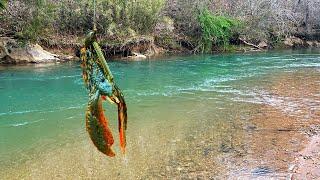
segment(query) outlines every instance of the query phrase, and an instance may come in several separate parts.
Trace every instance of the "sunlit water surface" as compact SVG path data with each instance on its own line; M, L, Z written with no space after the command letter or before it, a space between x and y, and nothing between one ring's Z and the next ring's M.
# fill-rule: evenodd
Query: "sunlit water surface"
M91 142L85 129L85 121L84 117L87 100L87 93L81 78L81 70L78 63L0 67L0 178L30 178L35 179L58 178L62 179L87 178L127 179L174 178L233 178L239 175L246 177L266 176L285 177L290 161L283 152L293 153L301 149L302 139L296 132L292 134L280 134L291 133L290 129L279 130L278 126L263 125L269 118L271 122L278 121L287 129L293 119L299 122L317 119L320 108L320 60L319 51L304 51L270 52L247 54L182 56L135 62L110 62L110 67L114 74L117 83L124 93L128 106L127 152L125 156L120 154L117 138L114 148L117 153L116 158L109 158L98 152ZM116 106L105 103L106 114L109 118L114 135L117 136ZM293 94L285 85L291 81L292 87L301 87L303 82L308 81L310 92L303 97ZM297 126L295 131L304 131L303 126ZM263 140L272 145L263 147ZM269 153L271 159L262 157ZM295 79L307 78L295 83ZM281 95L282 89L289 93ZM280 159L272 158L278 154ZM280 136L275 141L274 136ZM287 140L281 141L288 136ZM282 82L284 87L280 87Z

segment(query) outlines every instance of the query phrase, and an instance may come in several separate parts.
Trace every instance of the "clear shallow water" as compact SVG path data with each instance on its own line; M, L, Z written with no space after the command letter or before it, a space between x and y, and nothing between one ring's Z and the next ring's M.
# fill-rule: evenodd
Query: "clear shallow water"
M316 94L320 79L320 58L319 51L294 51L292 52L272 52L249 54L183 56L136 62L111 62L110 66L117 82L125 95L128 106L128 151L126 158L122 157L116 143L117 158L110 159L98 153L92 145L85 131L84 122L87 94L82 82L79 64L73 63L42 65L0 67L0 163L7 177L24 177L31 174L31 178L46 178L105 177L124 178L129 176L133 178L168 177L181 177L182 173L189 177L205 177L228 176L234 172L252 172L252 176L276 172L271 166L267 168L258 163L240 170L229 165L236 155L247 156L248 152L250 129L256 129L251 123L252 117L259 113L263 104L272 107L286 116L303 119L314 118L317 114L308 113L319 111L319 90ZM302 101L299 97L287 97L287 95L276 94L271 89L280 77L289 77L298 72L294 77L310 77L312 87L316 89ZM106 103L106 113L110 120L113 131L116 136L116 108ZM253 156L250 160L257 161ZM261 168L266 173L260 173Z

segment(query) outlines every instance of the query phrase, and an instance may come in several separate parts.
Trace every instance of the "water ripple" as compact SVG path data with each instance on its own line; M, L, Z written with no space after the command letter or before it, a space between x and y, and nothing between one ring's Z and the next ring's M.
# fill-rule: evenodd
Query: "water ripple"
M72 106L56 108L45 110L26 110L22 111L8 112L3 112L1 113L0 111L0 116L13 115L20 114L37 113L48 113L52 112L68 110L73 109L81 109L87 104L81 104L83 105L76 106Z
M0 126L3 127L17 127L24 126L40 122L46 120L44 118L34 121L28 121L16 123L9 124L4 126Z

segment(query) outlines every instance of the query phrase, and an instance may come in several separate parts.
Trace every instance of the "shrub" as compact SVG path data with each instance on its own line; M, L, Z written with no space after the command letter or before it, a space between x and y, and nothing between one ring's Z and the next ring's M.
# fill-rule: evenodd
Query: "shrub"
M15 0L8 3L7 11L2 11L0 17L5 23L0 23L0 34L4 31L13 33L20 38L33 41L38 41L47 36L56 35L62 36L75 35L82 36L87 33L88 30L92 29L93 23L93 2L84 0ZM165 0L96 0L96 13L97 27L100 35L113 39L119 39L138 34L152 34L158 20L162 7L164 6ZM5 6L6 0L0 0L0 8Z
M199 23L202 31L202 35L200 44L202 53L203 52L211 52L212 48L212 45L216 45L225 47L229 44L229 40L232 36L233 34L233 30L238 27L239 27L240 23L239 21L234 19L223 16L216 16L212 14L209 10L206 9L201 11L198 17Z
M52 23L54 22L55 16L55 10L56 6L52 3L45 0L37 0L33 2L29 2L29 4L37 8L32 8L31 14L31 18L26 20L26 24L23 27L20 33L21 37L26 40L34 41L35 42L39 40L38 38L40 37L44 37L51 33L52 32L54 28L53 29Z
M0 0L0 10L5 8L7 3L7 0Z
M141 34L147 34L153 32L154 29L157 21L159 18L159 14L161 10L164 6L165 0L137 0L135 1L129 1L128 6L128 17L130 20L130 24L132 29Z

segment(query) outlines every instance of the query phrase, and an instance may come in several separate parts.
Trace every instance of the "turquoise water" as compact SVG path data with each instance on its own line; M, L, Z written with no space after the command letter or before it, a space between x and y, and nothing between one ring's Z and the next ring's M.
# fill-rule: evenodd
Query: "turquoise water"
M128 106L128 151L126 165L123 165L119 149L116 142L115 147L119 159L110 160L97 152L88 139L85 129L84 116L87 99L87 92L83 85L81 77L81 70L78 63L71 63L0 67L0 163L7 171L1 172L13 177L20 173L13 171L20 168L21 177L31 173L24 167L33 164L39 165L39 170L45 167L56 170L52 174L48 173L33 174L33 178L47 178L57 174L63 177L77 177L78 171L74 170L59 172L59 168L68 169L71 165L61 159L72 157L77 168L90 169L97 169L97 171L83 174L79 177L106 177L110 175L98 164L102 161L115 167L125 166L127 170L123 176L130 174L132 178L152 177L178 165L167 165L179 161L179 154L174 154L188 148L193 149L198 145L188 145L189 134L196 134L194 138L199 137L196 142L201 142L207 139L213 140L210 147L205 146L200 149L208 153L217 146L224 148L225 137L231 134L239 134L246 136L236 126L242 126L241 122L236 122L236 116L244 118L250 115L250 107L263 103L277 106L276 101L261 99L267 88L272 83L272 79L284 73L290 73L298 71L311 72L317 77L320 67L320 58L319 51L310 51L269 52L246 54L214 55L201 55L166 57L154 60L131 62L110 62L110 67L114 74L116 80L125 95ZM114 106L106 104L106 113L110 120L113 131L116 136L116 110ZM198 156L188 158L202 165L203 159ZM41 164L41 161L58 163L59 167L49 164ZM218 157L222 151L216 151L211 157ZM163 166L154 165L160 158ZM169 173L169 177L177 177L176 173ZM212 170L212 174L220 169L215 166L216 170ZM88 157L83 162L80 157ZM202 134L209 134L209 138ZM87 164L91 159L92 163ZM192 166L197 170L197 166Z

